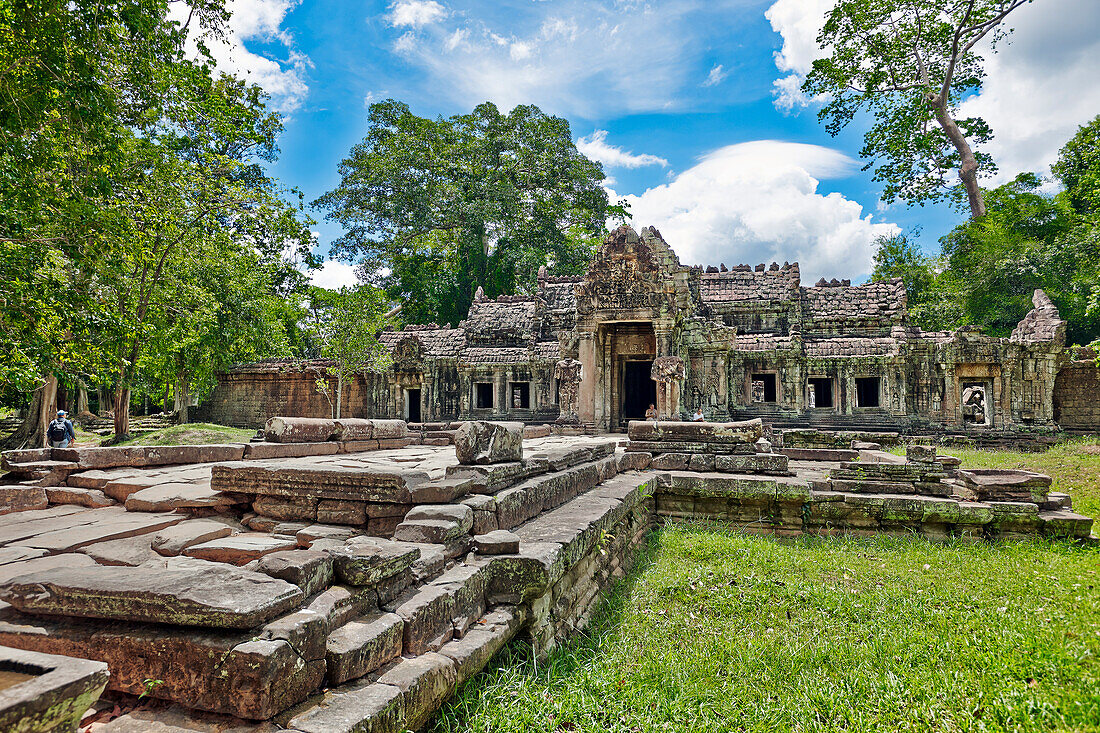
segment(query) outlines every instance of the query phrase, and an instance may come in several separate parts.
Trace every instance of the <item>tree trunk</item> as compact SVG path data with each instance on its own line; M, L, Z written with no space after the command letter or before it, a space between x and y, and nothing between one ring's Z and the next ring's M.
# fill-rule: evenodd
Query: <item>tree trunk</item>
M337 387L336 410L335 419L340 419L341 417L342 402L343 382L342 374L338 374L337 383Z
M56 375L50 374L46 379L46 383L33 394L31 402L22 424L4 443L5 447L10 449L27 448L41 448L46 446L46 428L56 413L56 400L58 381Z
M76 416L80 416L89 413L89 402L88 389L86 383L82 380L77 379L77 396L75 410Z
M115 390L113 406L114 412L114 439L116 442L128 438L130 429L130 388L120 385Z
M106 417L112 409L113 398L110 388L106 386L100 386L97 388L98 412L99 417Z
M185 371L179 371L177 375L175 395L175 405L179 424L186 424L189 420L189 405L190 401L189 384L189 373Z
M948 112L944 102L937 100L932 104L938 123L960 155L961 163L958 173L967 193L968 201L973 219L981 218L987 213L983 195L978 182L979 166L971 148L964 135Z
M169 415L172 411L169 405L170 382L167 379L164 386L164 394L162 402L162 410L165 415Z

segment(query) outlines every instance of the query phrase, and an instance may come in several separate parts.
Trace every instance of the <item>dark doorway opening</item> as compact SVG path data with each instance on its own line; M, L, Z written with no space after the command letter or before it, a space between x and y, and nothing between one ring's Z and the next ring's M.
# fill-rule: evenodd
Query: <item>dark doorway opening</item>
M510 384L511 390L511 407L514 409L530 409L530 383L526 382L514 382Z
M656 383L650 378L652 361L625 361L623 365L622 399L623 407L622 417L624 421L634 419L644 419L647 408L656 402Z
M406 421L412 423L421 423L421 388L406 389Z
M491 383L475 383L475 405L477 409L489 409L493 408L493 399L494 385Z
M833 380L830 378L812 378L809 380L814 398L814 407L819 408L830 408L834 407L833 392Z
M881 390L881 382L879 377L857 377L855 380L857 403L857 407L866 408L875 408L880 407L881 400L880 396Z
M751 394L754 402L777 402L777 397L776 374L772 373L755 373L751 375L751 380L754 384ZM757 390L755 383L762 382L763 390L761 391Z

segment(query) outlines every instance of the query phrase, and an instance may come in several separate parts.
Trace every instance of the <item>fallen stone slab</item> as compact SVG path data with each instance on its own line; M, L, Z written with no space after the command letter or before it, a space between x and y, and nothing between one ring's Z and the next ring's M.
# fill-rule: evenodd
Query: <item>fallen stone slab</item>
M168 511L185 508L211 507L217 508L226 507L236 502L233 498L221 492L211 489L208 483L165 483L135 492L124 501L127 511L149 512Z
M308 597L331 586L334 579L334 563L329 553L311 550L287 550L271 553L261 558L256 565L255 571L293 584L301 589L304 595Z
M185 703L188 707L255 720L265 720L303 700L319 689L325 675L325 659L306 660L287 639L257 639L257 630L235 631L124 622L105 624L100 620L27 616L11 608L0 608L0 645L107 662L110 672L109 688L132 695L143 695ZM161 684L149 687L147 680L159 680ZM270 583L282 582L260 576Z
M152 487L166 482L162 478L145 474L131 474L109 479L105 484L102 489L106 495L119 502L125 502L130 495L138 491Z
M39 549L14 546L8 547L0 548L0 566L24 561L47 555L47 551Z
M345 545L342 549L332 551L336 574L342 582L355 586L370 586L410 568L420 556L420 549L401 542L395 542L383 539L355 538L359 541Z
M367 441L373 438L374 425L372 421L368 419L352 418L343 418L335 421L335 440L342 442L355 441Z
M339 499L356 501L411 504L410 487L426 484L430 481L428 473L424 471L386 469L374 467L354 467L334 466L310 468L278 461L255 461L238 464L215 464L212 469L211 486L216 490L261 496L268 499L282 498L303 501L314 499ZM299 518L287 516L280 519L294 519Z
M22 536L18 540L18 545L45 549L53 553L70 552L91 544L151 533L183 521L187 517L177 514L141 513L131 513L120 507L109 507L104 509L86 510L81 514L27 523L34 526L8 528L7 533L0 528L0 543L4 543L4 536Z
M246 444L240 443L224 444L187 445L175 446L145 446L145 461L144 465L149 466L208 463L222 461L241 461L244 457Z
M331 632L326 643L327 680L329 685L336 685L365 676L402 654L403 622L401 617L393 613L384 613L365 616L345 624Z
M35 571L11 579L0 588L0 597L23 613L70 616L189 626L248 629L259 625L298 606L305 597L295 585L262 574L212 564L208 567L185 566L157 567L149 565L134 567L109 567L96 565L79 568L57 568Z
M486 534L478 535L473 538L476 551L482 555L498 555L518 553L520 542L519 536L507 530L496 530Z
M25 673L33 676L18 684L0 690L0 730L16 733L32 733L75 730L81 718L92 704L98 699L108 682L107 665L99 662L14 649L0 648L0 670Z
M240 566L274 552L296 549L297 545L296 538L276 537L262 533L243 533L224 537L186 547L182 554L186 556L222 563Z
M8 471L12 470L12 466L17 464L43 460L50 460L52 456L52 448L40 448L38 449L23 449L11 450L0 452L0 468L4 471Z
M51 455L54 459L77 463L81 469L99 469L119 467L140 467L145 465L145 446L114 446L112 447L93 447L60 449L54 448Z
M137 566L160 557L151 547L153 537L150 533L135 537L96 543L82 548L79 552L92 558L98 565L113 566Z
M298 443L264 443L251 443L246 446L244 456L245 460L257 460L329 455L334 455L340 452L340 446L334 442Z
M397 525L393 534L395 540L406 542L451 545L462 542L468 537L468 533L459 522L446 519L426 519L411 521L407 519Z
M226 523L207 519L195 519L185 521L160 531L153 536L151 543L151 548L160 555L171 557L178 556L189 547L209 541L230 536L235 533L234 529Z
M18 577L43 571L59 568L79 568L95 566L96 562L86 555L75 553L60 555L42 556L23 561L0 565L0 586Z
M399 441L407 439L409 433L406 421L395 419L373 419L372 439L380 440L380 445L384 450L386 445L390 444L397 445L392 441ZM383 441L391 441L391 443L383 443Z
M335 421L327 419L277 416L269 419L266 424L264 432L265 440L272 443L304 443L325 442L331 440L336 436L337 426Z
M102 508L115 505L118 503L100 490L60 486L46 488L46 493L49 503L54 505L63 504L79 505L89 508Z
M41 487L7 486L0 486L0 515L18 512L43 509L49 505L47 494L45 488Z
M1029 501L1039 504L1044 502L1052 482L1051 476L1022 470L1000 469L979 469L959 469L958 474L968 488L976 492L979 500L1008 501Z
M523 424L516 422L467 421L459 428L454 437L456 455L460 464L471 465L496 464L522 460Z

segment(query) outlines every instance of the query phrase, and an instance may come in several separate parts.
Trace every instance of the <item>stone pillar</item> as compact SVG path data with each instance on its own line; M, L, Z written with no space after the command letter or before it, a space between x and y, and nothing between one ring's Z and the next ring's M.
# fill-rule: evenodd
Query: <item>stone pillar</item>
M578 420L582 423L590 424L595 422L596 370L596 349L595 334L591 332L581 332L579 336L578 354L580 365L580 381L578 386L577 407Z

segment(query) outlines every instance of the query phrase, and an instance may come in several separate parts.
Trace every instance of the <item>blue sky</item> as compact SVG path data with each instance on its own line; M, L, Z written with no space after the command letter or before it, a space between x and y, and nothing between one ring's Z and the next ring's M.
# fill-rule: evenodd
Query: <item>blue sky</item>
M338 183L337 164L365 132L368 103L390 97L407 102L417 114L428 116L460 114L487 99L506 109L523 102L568 119L581 150L604 163L609 191L630 201L637 225L657 225L686 264L801 261L804 283L822 276L863 280L869 271L874 236L919 227L925 251L938 251L937 239L961 218L947 207L882 206L878 188L857 158L863 130L857 125L832 139L817 122L814 104L797 94L797 85L818 51L814 39L831 0L742 0L655 2L628 0L508 0L504 2L433 0L357 3L332 0L235 0L229 43L215 50L220 65L265 86L287 118L275 175L311 200ZM1046 173L1059 148L1078 126L1100 113L1100 4L1094 0L1038 0L1015 14L1013 42L989 58L986 88L966 105L991 123L997 136L991 147L1006 179L1023 169ZM331 262L314 279L331 287L352 280L350 265ZM322 221L316 228L322 252L340 230Z

